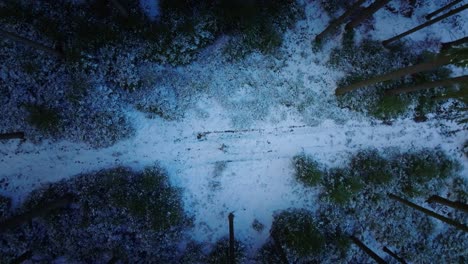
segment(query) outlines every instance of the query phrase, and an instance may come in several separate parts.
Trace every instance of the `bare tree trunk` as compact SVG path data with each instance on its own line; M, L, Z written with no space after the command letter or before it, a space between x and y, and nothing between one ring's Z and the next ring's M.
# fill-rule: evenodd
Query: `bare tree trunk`
M356 12L366 0L358 0L346 11L340 16L330 22L326 29L316 36L315 41L315 42L320 43L323 39L325 37L345 22L348 18L350 16Z
M468 226L466 226L451 219L444 216L438 214L432 211L417 205L393 194L388 194L389 198L390 198L404 204L408 206L424 213L425 214L440 220L446 223L455 227L460 230L465 231L463 232L468 232Z
M64 54L59 51L36 42L25 38L10 32L5 31L1 29L0 30L0 36L4 38L8 39L21 43L34 49L42 51L46 53L55 57L62 58L64 58Z
M433 17L452 7L457 4L463 1L464 0L456 0L451 3L447 4L447 5L442 7L438 9L433 12L430 13L425 16L426 19L429 20Z
M369 248L363 243L360 240L353 236L350 236L351 240L362 250L378 263L381 264L385 264L386 262L382 258Z
M468 205L463 203L459 201L451 201L437 195L432 195L432 196L428 198L426 202L431 203L437 203L451 207L455 209L465 211L463 212L468 212Z
M19 139L24 140L25 138L24 132L14 132L12 133L8 133L0 134L0 140L6 140L15 139Z
M457 84L464 83L468 83L468 75L463 75L465 76L456 77L438 81L430 82L423 83L418 85L403 87L392 89L385 92L386 95L394 95L403 93L407 93L417 91L434 88L439 87L445 87Z
M373 77L369 79L352 84L344 87L340 87L335 90L335 95L340 95L353 90L380 82L397 79L403 76L420 72L428 71L433 69L444 65L449 64L454 57L450 56L443 56L439 55L436 59L430 62L423 63L407 67L393 71L389 73Z
M452 47L460 45L466 43L468 43L468 37L465 37L454 41L442 43L441 48L441 50L447 50L451 48Z
M403 264L406 264L407 263L404 259L400 257L388 248L387 247L383 247L383 251L385 252L394 258L399 262Z
M234 215L235 214L231 213L228 215L229 225L229 254L228 261L229 259L229 264L234 264L236 263L235 258L235 249L234 226Z
M110 0L110 1L116 8L122 17L127 18L129 17L129 13L128 12L122 4L117 0Z
M53 210L66 207L73 201L72 195L66 195L61 198L51 202L47 204L37 206L29 211L22 214L11 217L7 219L0 223L0 233L12 228L18 227L24 223L29 221L36 217L46 214Z
M422 29L426 27L436 23L444 19L460 12L468 8L468 4L466 4L449 12L432 20L430 20L416 27L398 35L382 42L383 45L386 46L391 43L404 37Z
M364 21L370 17L376 12L388 3L391 0L376 0L376 1L362 11L362 12L359 16L355 18L346 25L345 29L348 31L353 29Z

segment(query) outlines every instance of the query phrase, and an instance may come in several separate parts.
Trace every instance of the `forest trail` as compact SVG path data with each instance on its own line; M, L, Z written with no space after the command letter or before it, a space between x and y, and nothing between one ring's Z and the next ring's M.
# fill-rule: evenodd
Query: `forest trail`
M170 122L158 119L143 119L135 137L105 149L93 149L80 144L65 142L54 143L46 142L38 146L28 142L21 143L15 142L3 143L0 152L0 175L2 191L15 198L17 203L28 192L44 183L57 181L79 174L119 166L124 166L139 169L158 163L167 169L173 184L182 188L186 209L195 216L195 238L213 240L226 234L226 217L230 211L236 212L237 236L259 245L268 235L269 224L274 211L296 206L307 206L315 197L316 190L305 189L294 181L291 160L298 153L305 152L326 165L340 166L345 163L350 154L364 148L397 148L404 150L441 147L451 155L463 159L461 151L457 151L466 137L466 133L459 133L449 138L442 135L436 122L415 123L411 120L399 121L392 125L351 122L338 124L331 120L325 120L317 126L310 126L294 121L286 121L279 124L261 124L257 127L246 129L236 129L215 119L199 120L193 118L177 122ZM258 235L250 226L254 218L263 223L266 231Z

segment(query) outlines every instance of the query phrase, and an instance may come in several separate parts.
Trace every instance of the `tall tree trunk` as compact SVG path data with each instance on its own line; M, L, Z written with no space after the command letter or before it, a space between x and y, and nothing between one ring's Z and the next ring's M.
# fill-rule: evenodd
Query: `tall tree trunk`
M315 41L315 42L319 43L329 34L345 22L349 17L350 16L356 12L366 0L358 0L346 11L340 16L330 22L326 29L316 36Z
M406 264L407 263L404 259L400 257L395 253L388 248L387 247L383 247L383 251L385 252L394 258L399 262L403 264Z
M465 4L460 7L453 10L447 13L432 20L430 20L416 27L398 35L382 42L383 45L386 46L391 43L404 37L424 28L431 25L436 23L444 19L460 12L468 8L468 4Z
M407 93L417 91L434 88L439 87L445 87L457 84L464 83L468 83L468 75L463 75L465 76L456 77L438 81L430 82L423 83L418 85L402 87L389 90L388 90L384 93L387 95L394 95L403 93Z
M23 44L34 49L42 51L46 53L55 57L62 58L64 58L64 54L61 52L36 42L20 36L10 32L5 31L1 29L0 30L0 36L4 38L12 40Z
M235 249L234 226L234 215L235 214L231 213L228 215L229 225L229 254L228 261L229 259L229 264L234 264L236 263L235 258Z
M350 236L351 240L362 250L378 263L381 264L385 264L386 262L382 258L369 248L363 243L360 240L353 236Z
M122 17L127 18L129 17L129 13L128 12L122 4L117 0L110 0L111 3L115 6L119 13Z
M454 41L442 43L441 47L441 51L442 50L444 51L450 49L451 47L458 46L465 43L468 43L468 37L465 37Z
M13 216L7 219L0 223L0 233L12 228L18 227L24 223L29 221L36 217L44 215L48 213L53 210L66 207L72 203L73 199L72 195L66 195L58 199L46 204L37 206L29 211L19 215Z
M430 13L425 16L426 19L429 20L433 17L443 12L448 9L449 9L455 5L463 1L464 0L456 0L438 9L433 12Z
M359 16L355 18L346 25L345 29L348 31L353 29L364 21L370 17L376 12L388 3L391 0L376 0L376 1L362 11L362 12Z
M417 205L393 194L388 194L389 198L390 198L410 207L422 212L425 214L440 220L446 223L455 227L460 230L465 231L463 232L468 232L468 226L466 226L451 219L436 213L432 211Z
M440 196L436 195L432 195L432 196L428 198L426 202L431 203L437 203L451 207L455 209L465 211L463 212L468 212L468 205L463 203L459 201L451 201Z
M407 67L393 71L389 73L373 77L369 79L352 84L344 87L340 87L335 90L335 95L340 95L353 90L380 82L397 79L403 76L420 72L428 71L433 69L450 63L454 57L452 56L447 56L439 55L437 58L430 62L423 63Z
M19 139L24 140L25 137L24 132L15 132L11 133L8 133L0 134L0 140L6 140L15 139Z

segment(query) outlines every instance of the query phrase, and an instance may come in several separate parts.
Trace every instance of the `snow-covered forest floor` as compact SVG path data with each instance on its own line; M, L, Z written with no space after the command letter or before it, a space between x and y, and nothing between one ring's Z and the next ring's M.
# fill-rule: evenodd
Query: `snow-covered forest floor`
M340 46L342 34L335 35L319 49L314 48L311 41L329 23L329 18L316 0L300 4L304 9L304 15L284 33L282 46L273 55L254 52L239 60L230 61L223 49L232 41L231 36L222 36L200 52L194 61L182 66L134 61L130 50L126 50L119 59L122 75L129 75L142 80L143 88L125 92L101 79L88 80L87 94L82 103L91 105L90 109L101 109L124 116L127 123L124 135L111 142L91 144L83 142L72 136L43 136L25 123L24 112L14 108L28 96L23 87L16 87L0 107L3 119L0 123L0 131L22 130L34 138L26 141L13 140L0 142L0 194L13 198L13 204L18 207L31 191L45 184L71 178L79 174L93 172L121 166L139 170L157 164L168 172L170 183L182 189L183 208L195 221L188 235L198 242L213 243L228 234L227 215L234 212L236 238L247 246L251 255L270 237L269 231L275 212L290 208L304 208L311 211L317 211L319 188L307 188L294 178L293 157L303 152L328 167L346 167L351 156L361 150L376 149L382 153L408 152L426 149L438 149L461 164L460 177L468 177L468 160L466 154L467 131L463 124L430 114L425 122L413 121L414 106L398 117L383 121L362 112L342 107L334 92L338 82L346 73L329 64L331 50ZM405 18L386 9L379 10L372 21L356 30L356 42L365 39L384 40L421 23L425 14L443 5L447 1L434 1L416 9L413 18ZM468 32L466 12L422 30L404 39L416 54L425 49L435 51L440 43L454 40L466 36ZM100 132L101 126L106 127L106 117L88 128L93 132L71 126L64 128L60 135L87 133L108 135L109 131ZM3 63L0 67L1 80L6 83L16 71ZM61 87L65 81L58 77L50 86ZM158 110L142 113L141 108L156 105ZM256 219L265 227L261 230L255 230L252 225ZM49 91L39 96L45 102L56 98L47 98ZM454 68L454 73L467 73L464 69ZM84 111L80 120L89 114ZM394 1L397 8L401 1ZM52 88L53 93L61 88ZM425 202L422 196L418 201ZM444 105L450 107L450 101Z

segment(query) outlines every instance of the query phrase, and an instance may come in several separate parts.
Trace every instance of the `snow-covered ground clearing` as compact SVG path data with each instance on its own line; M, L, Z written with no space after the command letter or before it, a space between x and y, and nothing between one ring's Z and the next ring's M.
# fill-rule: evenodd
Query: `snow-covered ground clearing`
M227 214L234 211L237 238L254 247L260 246L268 236L273 212L295 206L314 210L316 191L305 188L294 180L291 160L294 155L305 152L326 165L343 166L350 155L361 149L372 148L383 149L392 148L404 151L425 148L440 148L466 166L468 162L461 149L468 135L465 129L450 135L444 132L460 130L461 126L447 121L433 120L423 123L416 123L409 118L399 120L387 125L358 113L339 108L334 93L337 80L344 74L327 68L328 53L334 42L327 46L321 52L313 53L311 45L311 37L325 27L326 20L317 17L324 12L317 12L317 4L309 4L307 8L307 17L286 33L282 52L275 56L255 54L239 62L229 63L224 60L220 45L229 40L223 39L205 51L198 61L183 67L160 66L152 73L160 75L159 81L150 90L141 92L148 102L167 103L169 110L175 102L181 117L172 122L158 118L151 119L133 110L128 111L136 131L136 136L105 149L94 149L78 143L46 141L38 145L13 141L0 144L0 193L13 197L17 203L30 191L44 183L56 181L79 174L119 166L126 166L137 169L158 163L168 171L173 183L184 189L184 200L187 211L195 217L194 238L201 241L213 241L227 234ZM381 27L392 13L382 10L377 15L376 31L389 27ZM266 226L260 234L251 227L255 218ZM378 39L393 35L393 31L384 34L377 31ZM403 19L406 25L414 25L416 20ZM443 41L452 40L448 34L442 34ZM432 32L436 35L440 27L434 27ZM466 24L458 31L466 33Z
M258 247L269 236L268 232L274 211L292 207L313 208L315 195L295 181L292 176L291 158L302 151L330 166L339 166L345 163L349 155L360 149L371 148L395 148L409 150L440 147L451 155L464 160L459 149L467 135L460 133L453 137L442 136L437 124L429 122L417 124L410 120L399 121L392 126L352 121L340 125L331 120L326 120L316 127L292 120L275 124L258 122L258 127L247 130L237 130L224 121L223 113L218 111L218 115L203 119L191 118L177 122L139 118L141 122L136 138L116 144L110 148L98 150L68 143L33 145L29 143L11 143L7 152L2 148L0 164L2 168L2 175L9 184L2 191L18 199L42 183L55 181L81 173L118 166L126 166L138 169L158 162L168 170L174 184L183 188L185 205L188 211L194 215L196 220L195 237L202 241L212 241L227 234L227 213L235 211L237 237ZM250 227L255 218L263 223L266 227L260 235Z

